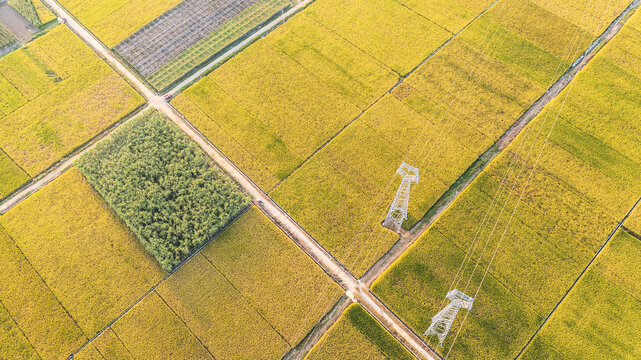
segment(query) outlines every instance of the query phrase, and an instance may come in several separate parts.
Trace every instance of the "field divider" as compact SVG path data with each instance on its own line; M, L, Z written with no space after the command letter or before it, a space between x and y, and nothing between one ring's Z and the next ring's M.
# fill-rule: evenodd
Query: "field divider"
M101 141L110 136L112 132L150 107L144 102L131 112L105 129L88 141L73 150L67 155L13 191L0 201L0 215L5 213L37 191L61 175L67 170L72 167L76 160L85 153L91 150Z
M619 32L627 20L641 4L641 0L634 0L574 62L563 75L520 116L496 142L481 155L477 159L437 201L426 213L422 219L409 230L403 233L398 240L372 267L366 271L361 280L369 286L399 259L429 228L456 200L460 195L481 173L489 163L507 148L507 147L535 117L539 115L548 103L555 99L571 82L576 76L613 37Z
M594 255L562 297L557 303L524 346L515 357L514 360L518 359L546 324L550 318L559 307L582 278L599 256L611 240L623 226L623 224L635 209L641 202L641 199L640 197L622 219L612 231Z

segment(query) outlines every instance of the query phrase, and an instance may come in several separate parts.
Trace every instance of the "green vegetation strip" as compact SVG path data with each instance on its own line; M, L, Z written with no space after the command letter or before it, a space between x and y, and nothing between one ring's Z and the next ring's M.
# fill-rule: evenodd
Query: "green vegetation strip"
M176 127L156 112L147 112L118 129L111 138L99 144L96 149L79 159L77 166L89 181L131 229L145 247L158 261L163 268L170 271L210 239L247 205L248 200L224 174L212 164L205 154Z

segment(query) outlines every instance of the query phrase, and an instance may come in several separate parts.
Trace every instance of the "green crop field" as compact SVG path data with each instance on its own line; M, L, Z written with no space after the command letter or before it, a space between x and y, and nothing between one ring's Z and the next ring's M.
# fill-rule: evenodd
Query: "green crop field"
M423 332L430 323L430 317L440 309L444 297L488 210L488 224L480 234L478 247L471 253L473 261L479 261L479 270L471 276L474 262L468 263L458 284L461 291L474 294L493 251L501 240L501 246L453 350L452 358L513 358L578 275L617 224L641 195L641 162L630 154L640 151L637 137L641 107L634 99L641 97L641 81L615 65L618 52L612 49L625 46L629 39L624 32L621 37L616 37L577 77L571 89L564 90L475 181L396 264L373 287L374 292L418 332ZM452 340L451 335L439 350L447 352ZM496 193L498 206L490 207ZM461 319L461 314L452 328L457 329ZM509 221L518 199L519 207ZM503 191L497 190L505 177ZM486 242L488 251L480 252ZM550 138L541 152L549 132ZM638 58L641 52L629 54Z
M5 49L10 47L16 44L16 39L14 35L2 24L0 24L0 51L4 51Z
M39 28L56 18L54 14L39 0L9 0L8 4L12 7L18 12L27 20L35 26Z
M0 58L0 88L4 95L0 100L0 177L0 197L4 196L31 177L35 176L118 120L137 108L144 100L126 82L65 27L59 26L20 49Z
M631 231L638 235L641 235L641 206L637 206L636 208L629 217L624 225Z
M242 36L290 4L290 0L260 0L255 3L239 13L239 14L213 31L164 65L154 73L148 77L149 82L157 89L163 89L202 63L234 41Z
M641 276L638 265L641 261L641 240L620 230L599 256L597 260L581 279L520 357L524 360L562 359L592 359L597 358L620 359L636 359L641 357L641 351L638 341L641 334L638 326L641 322L641 292L638 287Z
M359 305L353 304L345 312L315 346L305 358L307 360L331 360L335 359L354 360L382 360L386 359L403 360L415 359L412 355L388 332Z
M127 38L132 34L143 26L175 6L183 0L120 0L104 1L97 3L92 0L61 0L60 3L97 37L108 46L107 47L111 48Z
M204 358L245 359L249 358L274 359L282 357L288 350L297 345L324 314L324 310L313 305L323 293L322 301L332 303L338 300L336 284L282 232L256 208L251 208L197 254L181 266L138 304L86 347L87 355L97 349L105 358L119 357L129 352L136 358L152 358L172 354L173 358ZM144 328L145 335L140 337L140 331Z
M77 163L79 169L134 233L145 248L154 256L165 270L170 271L182 262L192 253L206 243L238 214L248 203L247 199L224 173L212 163L205 153L172 123L162 115L151 110L139 116L115 131L108 139L98 144L95 149L81 157Z

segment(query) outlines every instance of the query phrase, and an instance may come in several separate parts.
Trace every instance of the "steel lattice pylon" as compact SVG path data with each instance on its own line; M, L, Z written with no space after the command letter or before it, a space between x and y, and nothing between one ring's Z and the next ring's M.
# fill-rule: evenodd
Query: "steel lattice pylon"
M402 181L398 189L393 202L383 223L384 226L396 232L400 231L403 221L407 219L407 215L409 202L411 184L419 182L419 169L402 162L401 166L398 168L397 173L402 176Z
M432 322L431 324L424 334L424 336L431 335L437 335L440 345L442 345L460 309L463 308L469 311L472 307L474 299L470 297L458 290L456 289L449 291L446 297L448 298L451 302L435 315L432 318Z

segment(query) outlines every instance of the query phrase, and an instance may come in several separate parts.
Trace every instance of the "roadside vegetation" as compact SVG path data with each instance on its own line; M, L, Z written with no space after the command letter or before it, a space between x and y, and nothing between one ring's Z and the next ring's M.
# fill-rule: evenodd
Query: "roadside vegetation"
M502 242L465 325L452 351L451 358L513 358L567 290L609 235L641 195L641 164L637 155L641 153L640 142L636 140L641 112L637 99L641 96L641 79L636 68L634 74L616 64L626 67L641 60L641 51L628 43L637 29L628 25L609 43L576 78L571 93L567 88L550 104L478 178L414 245L373 287L374 292L418 332L423 332L430 323L430 317L440 310L445 296L488 211L487 224L480 233L477 247L472 252L459 289L473 296L498 242ZM439 350L447 352L452 341L451 335ZM629 61L620 61L623 48ZM476 260L480 268L471 276ZM454 324L453 329L458 329L462 316ZM511 214L518 201L519 205L512 219ZM496 205L490 207L496 193ZM486 242L488 251L481 252Z
M0 198L4 196L30 178L37 175L81 145L85 143L114 123L134 110L143 103L143 98L66 27L58 26L20 49L0 58L0 91L3 95L0 99L0 183Z
M109 138L98 144L96 148L79 159L77 163L78 168L139 239L142 244L158 261L165 270L170 271L208 241L236 216L249 202L230 179L217 168L198 146L163 116L154 111L148 111L115 131Z
M415 358L386 330L359 305L353 303L314 347L304 359L309 360L330 360L334 359L357 360L382 360L386 359L407 360Z

